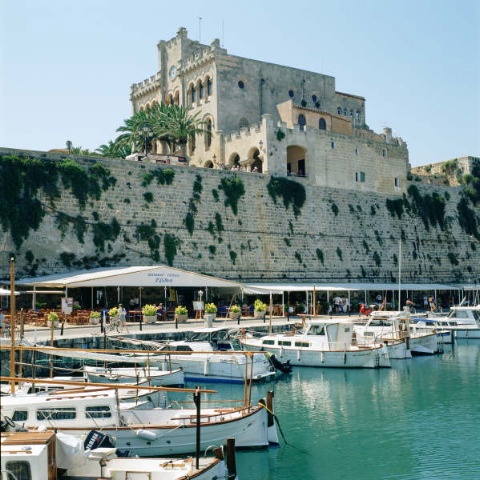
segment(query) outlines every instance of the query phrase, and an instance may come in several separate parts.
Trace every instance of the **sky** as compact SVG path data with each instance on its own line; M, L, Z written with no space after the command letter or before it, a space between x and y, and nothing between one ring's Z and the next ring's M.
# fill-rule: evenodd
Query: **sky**
M0 0L0 146L41 151L65 147L66 141L92 151L118 136L116 129L131 115L130 86L154 75L157 70L156 43L173 38L180 27L187 28L190 38L209 44L217 37L230 54L335 76L336 90L366 97L366 122L376 133L388 126L408 143L411 166L423 165L469 155L480 157L480 0L325 0L288 2L283 0L202 1L122 0Z

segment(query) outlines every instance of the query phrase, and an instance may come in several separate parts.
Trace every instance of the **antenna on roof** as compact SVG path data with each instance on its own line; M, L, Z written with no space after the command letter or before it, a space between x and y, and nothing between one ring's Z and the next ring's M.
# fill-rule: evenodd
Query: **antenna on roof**
M198 18L199 22L199 43L201 43L201 25L202 17L199 16Z

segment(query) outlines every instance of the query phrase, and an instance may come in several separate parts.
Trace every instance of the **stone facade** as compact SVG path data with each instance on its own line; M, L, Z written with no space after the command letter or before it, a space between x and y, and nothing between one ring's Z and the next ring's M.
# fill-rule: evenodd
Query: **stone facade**
M399 138L393 138L391 128L386 128L382 134L375 134L366 125L365 98L335 90L335 77L231 55L221 47L218 38L208 46L189 39L186 29L181 28L172 40L158 42L158 74L131 87L131 98L133 113L161 102L171 102L192 108L192 114L198 114L211 134L197 135L194 143L189 142L188 153L191 165L205 167L230 169L235 163L248 171L255 169L262 173L299 176L305 184L400 195L405 192L407 173L409 169L407 145ZM153 146L155 151L167 153L165 144ZM283 141L277 136L280 128Z
M89 199L82 208L70 188L63 188L60 181L61 197L52 204L42 190L37 194L47 213L37 229L32 231L17 250L9 231L1 230L1 251L15 253L18 277L65 272L86 268L114 265L150 265L170 262L175 267L242 281L355 282L398 281L399 241L402 245L402 282L480 282L480 240L466 233L459 220L458 205L462 198L462 187L439 187L418 182L407 182L407 190L414 187L423 199L438 195L445 199L445 213L441 224L426 224L426 215L404 208L400 214L388 207L388 202L403 201L397 196L383 193L380 180L377 193L336 186L316 186L299 177L286 179L304 186L306 201L297 214L279 198L275 202L268 191L272 176L170 165L175 175L171 185L145 181L167 167L134 161L69 156L86 170L97 162L108 169L115 182L98 200ZM68 155L7 149L0 149L0 168L2 154L42 159L47 162L59 162ZM227 203L225 180L238 179L246 192L239 197L237 214ZM96 227L115 223L119 224L119 234L100 247L94 238ZM85 225L84 241L80 242L72 222L59 227L59 217L73 219L82 218ZM359 141L361 155L369 144L369 138L354 137L330 155L341 155L348 142ZM9 276L8 255L0 257L0 279L7 281ZM468 205L480 226L480 206ZM286 135L307 135L297 128ZM234 142L235 138L226 137L225 143ZM330 136L323 149L328 152ZM405 197L412 205L413 200L408 193ZM259 135L253 128L249 135ZM312 176L321 175L312 169Z

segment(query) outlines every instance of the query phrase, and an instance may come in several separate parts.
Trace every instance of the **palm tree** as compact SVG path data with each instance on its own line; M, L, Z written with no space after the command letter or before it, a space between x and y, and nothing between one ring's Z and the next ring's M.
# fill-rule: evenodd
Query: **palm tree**
M129 147L131 153L135 152L138 146L145 145L145 150L147 150L147 146L154 138L152 128L150 111L141 110L134 114L131 118L124 120L124 125L117 128L117 132L125 132L117 138L115 142L126 147Z
M204 133L207 131L202 128L205 122L201 121L198 117L199 113L190 116L190 107L185 108L174 104L169 105L162 103L153 106L145 111L141 110L128 119L124 120L124 125L118 128L117 131L125 132L116 139L115 144L130 147L130 153L132 153L143 144L145 152L147 154L148 146L153 140L166 141L169 145L170 151L173 153L178 145L180 145L182 156L186 156L185 148L188 141L191 137L198 133Z
M124 158L130 154L130 147L126 146L125 144L110 140L106 145L104 144L100 145L95 151L102 155L103 157L116 158Z
M162 135L172 140L174 150L177 145L180 145L182 156L186 156L186 145L189 139L196 134L207 133L204 128L205 122L199 119L199 112L193 115L190 114L191 107L184 107L173 104L167 106L159 114L161 118L160 125Z

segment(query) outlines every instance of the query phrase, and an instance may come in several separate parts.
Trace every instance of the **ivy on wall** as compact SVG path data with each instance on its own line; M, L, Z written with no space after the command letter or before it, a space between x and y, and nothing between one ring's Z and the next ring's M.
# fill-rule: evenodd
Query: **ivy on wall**
M238 202L245 193L245 189L242 179L236 176L228 178L222 178L219 186L217 187L223 191L226 198L224 202L224 206L230 206L234 214L237 215L238 211Z
M0 177L9 180L3 182L0 191L0 222L4 231L10 231L16 248L20 248L24 240L28 238L30 231L38 229L46 213L46 206L37 198L40 190L45 194L52 207L60 196L58 183L61 179L64 188L71 191L77 200L81 209L85 208L88 199L100 200L102 192L116 185L116 179L110 175L110 171L102 165L97 163L85 168L70 159L54 162L42 159L26 158L9 155L0 155ZM57 224L63 236L68 222L67 218L57 217Z
M177 247L179 243L179 239L175 235L171 234L165 234L164 241L164 251L167 262L169 266L173 266L174 260L177 253Z
M195 180L193 184L193 193L190 199L189 204L188 211L184 220L187 230L192 237L195 227L195 216L198 211L197 206L201 201L201 194L203 190L202 181L202 177L197 174Z
M267 186L268 192L275 204L277 203L277 197L282 198L285 207L287 210L291 204L292 206L295 217L299 216L306 199L306 194L305 187L301 184L295 181L282 177L272 177Z
M157 223L152 218L150 225L142 224L136 227L136 233L140 241L146 241L149 247L152 260L159 262L160 258L159 250L161 241L160 236L156 232Z

